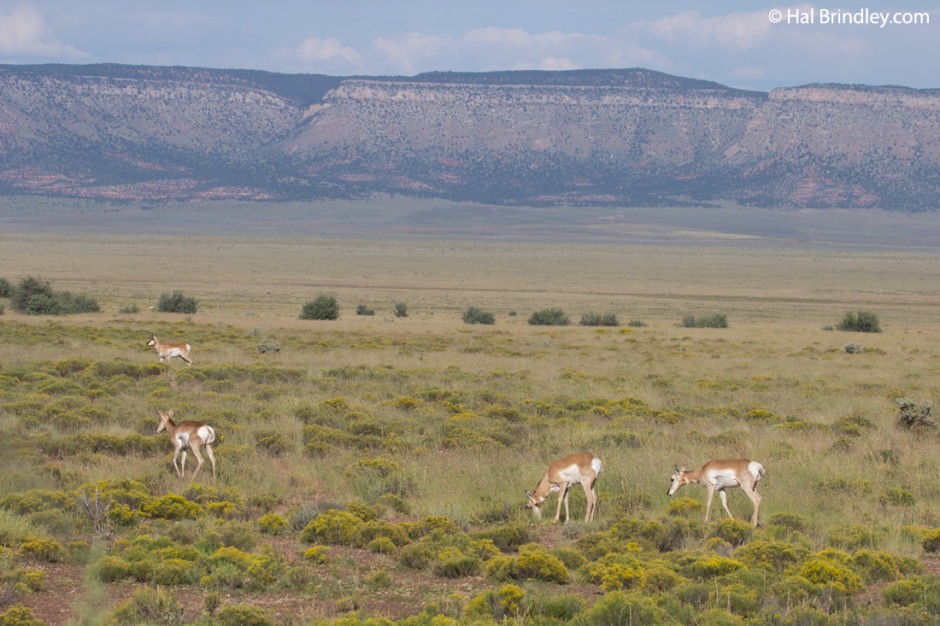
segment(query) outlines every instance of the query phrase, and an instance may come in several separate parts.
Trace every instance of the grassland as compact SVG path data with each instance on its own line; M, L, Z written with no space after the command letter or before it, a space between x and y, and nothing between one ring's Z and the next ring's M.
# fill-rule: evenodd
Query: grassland
M940 504L935 430L908 431L897 425L896 397L932 402L938 392L940 254L925 248L749 244L730 237L633 244L373 237L368 239L110 232L67 233L52 228L0 234L0 275L12 280L31 274L100 300L102 313L49 319L6 312L0 317L0 556L0 612L26 609L46 623L250 623L253 617L280 624L343 623L627 623L763 624L934 623L940 615L940 581L935 576ZM760 529L724 520L719 508L703 523L704 490L689 485L670 501L665 494L672 467L724 456L751 456L766 465ZM553 457L588 449L604 459L596 524L536 525L521 505ZM158 409L172 409L182 419L206 420L225 438L217 448L219 475L180 480L172 473L170 440L155 433ZM558 306L576 320L584 311L617 312L620 328L531 327L525 321L533 310ZM150 333L192 343L194 365L161 364L146 343ZM319 293L335 294L343 309L337 322L297 320L301 305ZM885 332L862 334L825 330L850 310L875 311ZM199 313L182 317L150 311L161 293L177 289L200 300ZM728 329L681 329L684 314L726 313ZM97 488L111 508L98 519L75 503ZM470 304L495 313L493 326L464 325L460 314ZM741 493L728 496L736 518L748 520L751 505ZM584 509L583 493L570 496L575 517ZM391 314L395 302L408 303L408 318ZM354 315L360 302L376 309L376 316ZM279 345L280 352L259 353L260 343ZM851 341L865 348L854 355L842 348Z

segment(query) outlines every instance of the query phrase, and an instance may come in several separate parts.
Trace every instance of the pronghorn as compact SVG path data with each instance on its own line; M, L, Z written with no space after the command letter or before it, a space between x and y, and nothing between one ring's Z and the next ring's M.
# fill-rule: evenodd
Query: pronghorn
M200 452L200 447L204 446L211 462L213 478L216 474L216 463L211 446L216 440L215 432L212 427L202 422L192 421L184 421L177 424L173 419L173 410L165 412L159 411L160 422L155 432L159 433L165 430L170 434L175 449L173 464L180 478L184 477L187 449L191 449L197 460L197 465L193 473L194 479L203 462ZM182 451L182 463L178 466L176 460Z
M705 521L708 522L714 491L718 491L723 507L733 520L733 516L728 508L725 490L729 488L740 487L753 503L754 507L752 524L757 527L761 497L756 490L757 483L766 472L759 462L748 459L731 459L727 460L712 460L696 470L687 471L676 466L667 495L672 496L683 485L690 483L699 483L707 488L707 499Z
M168 358L179 357L189 365L193 361L188 357L192 346L185 342L163 343L159 341L157 337L151 333L151 337L146 345L154 347L157 352L161 362Z
M540 507L550 493L559 492L555 522L559 522L562 503L564 503L566 516L565 523L569 520L568 494L570 486L580 483L585 491L587 502L585 522L593 522L597 501L597 496L593 486L602 469L602 461L592 453L575 453L552 462L546 473L537 486L534 494L526 490L529 500L525 506L531 509L537 519L541 519Z

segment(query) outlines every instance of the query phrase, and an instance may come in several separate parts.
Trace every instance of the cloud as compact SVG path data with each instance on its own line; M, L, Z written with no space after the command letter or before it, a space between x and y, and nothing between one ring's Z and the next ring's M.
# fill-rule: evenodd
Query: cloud
M637 64L649 62L655 54L632 43L611 37L554 31L533 34L521 28L485 27L469 31L461 35L448 37L413 34L397 39L381 38L374 40L372 48L366 56L374 63L382 65L386 71L408 74L424 71L444 69L470 71L520 69L571 70L597 66L596 58L616 58L618 63Z
M522 28L482 27L451 35L413 32L396 36L379 36L354 48L333 39L310 38L294 53L306 70L337 74L389 74L410 75L430 71L483 71L532 69L553 70L642 67L673 74L711 80L736 87L764 90L809 82L858 82L903 84L926 87L937 86L922 64L911 63L910 58L931 58L940 52L940 42L929 26L878 29L859 26L831 27L770 22L767 9L703 15L704 8L679 12L656 19L639 19L625 24L607 35L557 31L531 32ZM799 4L788 8L808 11L812 4ZM936 10L931 15L940 23Z
M739 52L753 49L767 40L771 35L771 24L766 10L744 13L737 12L723 15L705 17L698 10L693 10L650 21L640 21L631 25L631 29L671 44L698 45L712 46Z
M38 58L66 58L74 60L85 58L84 54L73 46L63 43L54 37L43 16L39 11L30 7L23 6L15 9L9 14L0 12L0 54Z
M362 57L354 48L343 45L339 39L329 38L309 37L299 44L294 51L297 58L306 65L315 67L319 65L345 67L347 71L357 71L362 61Z
M335 39L308 38L293 51L293 57L303 63L307 71L326 72L411 75L432 70L467 71L487 71L513 69L567 70L598 67L597 58L603 58L611 67L649 65L662 57L652 51L620 38L553 31L534 34L520 28L484 27L453 36L411 32L397 37L375 37L362 53Z

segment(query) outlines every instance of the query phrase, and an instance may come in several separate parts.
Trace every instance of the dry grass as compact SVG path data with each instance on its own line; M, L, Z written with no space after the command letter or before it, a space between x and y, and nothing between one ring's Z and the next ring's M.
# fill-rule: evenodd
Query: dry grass
M936 313L940 298L940 253L897 251L536 244L282 238L40 235L0 235L0 266L6 278L39 275L57 287L98 297L104 312L50 321L6 312L0 319L0 373L37 369L78 355L98 363L122 358L135 364L156 362L147 331L193 343L193 368L172 362L159 377L94 401L112 412L111 422L82 427L79 432L149 433L156 428L155 409L174 408L179 416L210 420L227 439L219 449L220 483L250 498L274 493L281 513L301 504L358 500L346 468L365 456L389 458L416 482L404 518L446 514L467 525L500 516L522 521L523 489L532 489L551 458L583 448L597 453L605 462L598 520L604 528L626 514L657 518L669 507L665 492L673 463L696 466L710 458L741 455L760 459L768 469L762 520L783 512L802 516L815 547L825 547L842 524L877 527L882 548L917 556L921 548L896 530L903 525L940 525L936 433L912 433L896 428L893 397L936 400L940 357ZM181 487L171 472L168 441L166 457L93 455L52 459L26 454L28 462L0 477L0 494L130 476L166 493ZM315 408L318 418L344 429L364 415L402 443L373 450L334 446L314 458L303 453L303 426L294 415L301 405ZM645 328L530 327L525 322L532 309L561 306L573 319L586 310L615 311L621 320L643 319ZM297 320L302 303L322 291L336 294L343 310L339 321L315 322ZM827 331L847 310L876 311L885 332L871 335ZM177 289L200 300L199 313L179 316L148 311L162 292ZM683 314L727 313L729 329L688 329L678 326ZM0 429L8 433L25 427L9 405L24 399L9 387L0 410ZM465 326L460 313L472 303L497 314L494 326ZM274 431L288 443L279 456L266 453L256 438ZM28 436L68 437L57 427L29 422ZM202 375L233 366L249 368L247 378ZM893 489L909 492L913 503L896 505L883 497ZM750 503L732 492L731 509L746 519ZM278 354L259 355L255 345L268 339L282 346ZM299 382L279 382L262 368L297 373ZM397 300L409 303L409 318L395 318L390 311ZM348 408L333 415L324 404L339 396ZM354 315L358 302L376 308L374 318ZM861 355L842 351L848 340L864 345ZM572 496L572 515L584 509L578 490ZM118 313L127 304L138 304L140 314ZM699 499L705 495L688 486L682 495ZM490 438L474 445L470 435Z

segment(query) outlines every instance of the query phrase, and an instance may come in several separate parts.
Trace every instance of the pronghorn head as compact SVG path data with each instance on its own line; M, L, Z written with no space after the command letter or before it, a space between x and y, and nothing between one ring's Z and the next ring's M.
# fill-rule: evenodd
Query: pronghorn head
M162 411L158 411L160 422L157 428L156 432L158 433L163 432L172 421L174 412L172 409L166 412Z
M541 519L541 512L540 507L545 498L537 498L534 494L527 490L525 491L528 501L524 506L527 508L531 509L534 515L537 519Z
M680 469L678 465L674 465L674 470L675 470L670 480L670 486L667 492L667 495L672 496L683 485L689 482L685 476L686 472L685 468Z
M147 346L153 347L157 345L158 340L155 335L151 332L151 336L147 343Z

